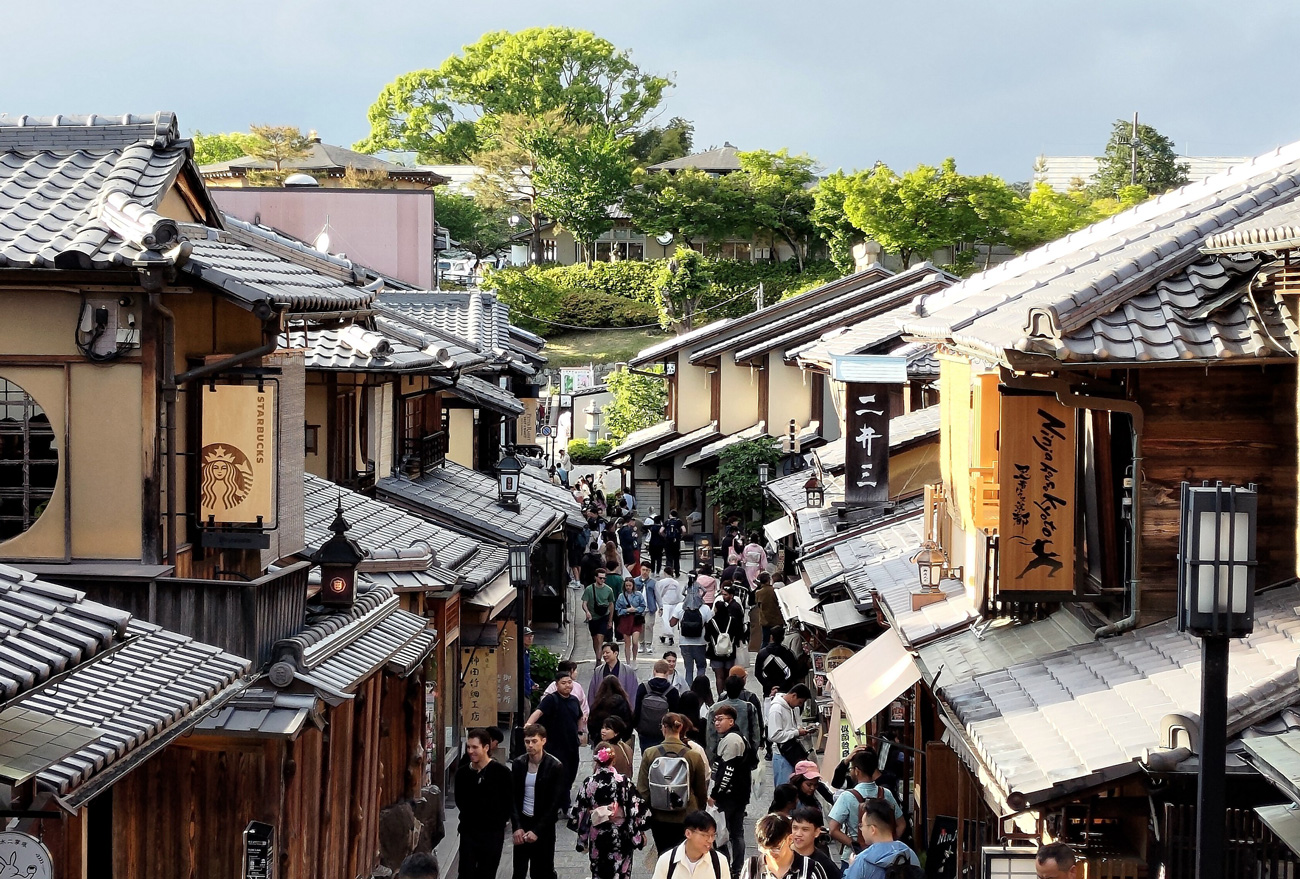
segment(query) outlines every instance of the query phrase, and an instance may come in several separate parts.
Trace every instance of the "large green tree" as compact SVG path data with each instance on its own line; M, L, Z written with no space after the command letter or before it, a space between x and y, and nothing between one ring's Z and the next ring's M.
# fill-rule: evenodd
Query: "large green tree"
M1157 195L1182 185L1188 181L1189 164L1179 160L1172 140L1160 133L1152 126L1141 123L1137 124L1136 151L1136 177L1133 173L1134 149L1133 122L1119 119L1114 122L1111 135L1102 156L1098 157L1099 169L1090 182L1094 196L1120 198L1119 190L1132 184L1144 187L1149 194Z
M961 181L951 158L938 167L921 165L900 175L882 163L871 170L854 175L843 205L848 219L885 250L897 254L907 266L914 255L926 258L935 250L952 245L961 239L957 214L963 197Z
M855 265L852 248L863 240L865 234L848 219L844 206L845 200L852 187L852 179L840 170L824 177L813 191L814 203L810 216L810 220L820 236L827 244L830 257L839 270L846 273L853 272Z
M708 262L695 250L679 246L674 256L663 264L656 285L656 304L659 310L661 327L674 329L678 334L690 331L694 325L695 312L703 298L709 293L712 279Z
M652 426L663 421L667 399L667 392L665 380L633 372L626 369L619 369L607 375L606 384L613 398L603 409L604 425L615 444L634 431ZM662 372L662 366L656 366L651 371Z
M782 239L791 247L801 272L816 230L810 216L814 206L814 195L809 185L816 179L816 162L806 154L792 155L784 148L775 152L764 150L740 152L738 156L744 180L749 189L754 207L754 225L771 236L773 256L777 251L777 238Z
M594 256L596 239L614 226L610 210L628 190L632 175L632 164L624 141L609 128L592 125L573 130L552 129L533 142L533 151L537 158L532 177L537 192L536 209L569 231L584 248L587 264L591 263Z
M513 232L508 220L509 214L502 209L489 207L467 195L454 193L442 193L437 196L436 213L438 223L448 230L449 236L457 242L459 247L475 257L476 266L484 259L500 252L509 245Z
M355 148L368 152L386 150L415 152L422 161L467 162L493 141L498 118L504 115L538 116L556 110L568 124L605 126L621 137L639 129L660 104L670 80L643 72L631 59L629 53L590 32L566 27L543 27L514 32L492 31L436 68L407 72L385 87L368 112L372 133Z
M207 134L196 130L192 138L194 145L194 160L199 166L229 161L246 156L252 155L251 146L253 135L243 132L217 133Z
M760 438L733 444L720 452L718 471L707 479L705 488L708 501L717 506L725 516L738 515L747 518L763 504L763 490L759 482L758 467L761 462L773 468L780 462L781 454L778 444L772 438Z
M674 173L638 173L636 186L626 196L624 204L638 229L652 235L668 233L689 245L733 237L748 237L755 229L754 202L743 175L732 174L715 177L697 169L685 169Z
M633 136L630 151L640 166L652 165L689 155L692 149L694 130L692 123L680 117L673 117L663 126L651 126L639 131Z

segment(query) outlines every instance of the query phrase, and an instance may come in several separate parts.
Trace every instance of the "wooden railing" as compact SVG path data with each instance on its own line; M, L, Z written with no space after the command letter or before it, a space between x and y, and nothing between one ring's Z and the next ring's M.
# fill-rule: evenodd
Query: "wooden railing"
M402 458L402 469L409 475L415 476L444 465L448 449L448 437L446 431L438 431L423 437L403 439L401 448Z
M973 467L970 471L970 483L972 495L972 508L975 526L987 533L995 532L999 524L1000 498L1000 487L998 482L996 464L992 467Z

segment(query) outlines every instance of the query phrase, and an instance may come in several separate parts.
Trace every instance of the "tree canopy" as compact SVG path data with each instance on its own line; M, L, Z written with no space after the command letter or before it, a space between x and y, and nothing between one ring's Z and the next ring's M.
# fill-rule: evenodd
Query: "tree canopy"
M664 380L632 372L626 369L619 369L607 375L606 384L613 398L603 409L604 425L613 441L620 442L630 433L663 422L667 400L667 388ZM662 366L654 366L649 371L662 372Z
M552 129L534 142L534 154L538 158L532 174L537 193L536 208L573 234L574 238L584 246L588 264L593 260L596 239L614 225L609 211L627 191L631 183L632 167L624 142L611 129L600 126L585 126L576 130Z
M673 117L663 126L650 126L638 132L633 136L630 149L633 156L641 166L652 165L689 155L693 146L694 125L681 117Z
M637 228L651 235L668 233L690 245L741 235L747 236L754 231L753 203L742 176L733 174L714 177L698 169L684 169L673 174L637 172L636 187L627 194L624 204Z
M1179 161L1173 141L1160 133L1152 126L1138 123L1137 131L1136 180L1132 176L1133 148L1133 123L1119 118L1113 124L1111 134L1103 155L1098 157L1099 167L1091 182L1094 196L1118 198L1120 189L1134 184L1143 187L1150 194L1157 195L1182 185L1188 181L1189 164Z
M809 218L821 238L827 244L830 258L841 271L848 273L854 270L853 246L863 241L865 233L848 219L844 205L845 199L851 190L852 184L851 178L839 170L823 178L813 192L814 204Z
M494 30L435 68L408 72L385 86L368 112L372 133L354 148L367 152L386 150L415 152L422 161L468 162L493 141L499 117L510 115L537 117L556 110L567 124L603 126L620 138L638 129L655 112L671 82L666 78L642 72L627 52L588 31L565 27L544 27L512 32Z
M775 253L778 236L789 244L801 270L816 231L810 217L814 204L814 196L809 186L815 179L816 162L806 154L792 155L784 148L775 152L764 150L746 151L738 154L743 182L748 188L754 209L752 222L757 229L768 232L773 237L772 246Z
M436 212L438 223L447 229L451 238L458 242L458 246L475 257L476 263L503 250L509 245L513 231L510 226L507 212L499 208L491 208L469 196L455 193L442 193L437 196Z
M695 311L703 297L710 291L711 275L707 261L695 250L679 246L674 256L663 265L656 286L656 303L659 309L661 327L674 329L680 333L693 329Z
M705 488L707 499L721 509L725 515L737 514L748 518L751 513L761 507L763 500L763 491L758 478L758 465L763 462L774 468L779 463L781 456L778 444L770 438L761 438L736 443L723 449L719 454L718 471L707 479Z
M206 134L196 130L192 138L194 145L194 160L199 166L229 161L246 156L252 155L251 148L252 135L245 132L238 132Z

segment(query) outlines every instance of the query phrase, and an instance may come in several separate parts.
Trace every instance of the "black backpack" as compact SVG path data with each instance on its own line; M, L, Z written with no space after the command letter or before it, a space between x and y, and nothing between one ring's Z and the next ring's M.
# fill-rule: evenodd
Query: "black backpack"
M680 519L675 517L668 520L664 529L664 533L667 540L671 542L677 542L682 540L683 536L683 524Z
M926 874L922 868L912 863L907 852L900 852L891 863L884 867L885 879L925 879Z
M666 879L672 879L679 860L677 856L683 849L684 843L675 847L670 852ZM713 870L714 877L722 877L718 853L716 849L710 849L709 853Z
M680 633L682 637L695 638L702 637L704 630L704 623L702 613L699 607L684 609L680 621Z
M661 728L664 715L669 712L669 705L665 692L650 689L647 684L645 695L642 699L640 717L636 731L641 735L656 739L662 735Z

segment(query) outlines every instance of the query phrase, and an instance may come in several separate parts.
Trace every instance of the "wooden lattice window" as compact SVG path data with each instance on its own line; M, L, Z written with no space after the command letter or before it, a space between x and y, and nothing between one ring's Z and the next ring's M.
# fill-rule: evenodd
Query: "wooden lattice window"
M28 530L45 510L52 498L58 475L59 457L53 429L45 412L25 390L14 382L0 378L0 540L11 538Z

